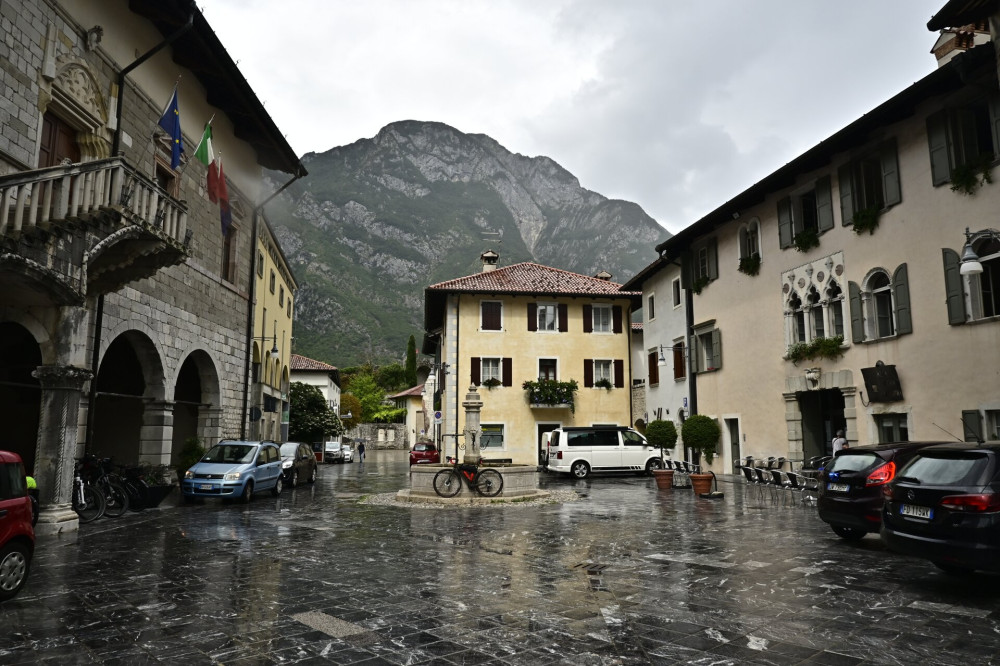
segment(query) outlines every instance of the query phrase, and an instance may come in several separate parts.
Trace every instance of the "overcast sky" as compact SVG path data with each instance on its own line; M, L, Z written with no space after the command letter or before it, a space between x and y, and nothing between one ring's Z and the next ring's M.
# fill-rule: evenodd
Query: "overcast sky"
M671 233L681 229L937 68L930 50L936 37L925 25L946 0L698 0L282 0L198 0L205 16L297 154L319 152L374 136L386 123L409 119L444 122L463 132L488 134L512 152L552 158L579 178L582 186L608 197L635 201Z

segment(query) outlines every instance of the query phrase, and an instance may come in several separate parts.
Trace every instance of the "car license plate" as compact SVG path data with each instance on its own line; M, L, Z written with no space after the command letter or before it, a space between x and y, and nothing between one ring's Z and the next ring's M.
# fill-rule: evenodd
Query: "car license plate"
M850 486L848 484L834 483L827 483L827 490L838 492L847 492Z
M202 490L210 490L212 489L212 485L210 484L199 484L198 488Z
M929 520L933 518L933 510L929 507L902 504L900 507L900 515Z

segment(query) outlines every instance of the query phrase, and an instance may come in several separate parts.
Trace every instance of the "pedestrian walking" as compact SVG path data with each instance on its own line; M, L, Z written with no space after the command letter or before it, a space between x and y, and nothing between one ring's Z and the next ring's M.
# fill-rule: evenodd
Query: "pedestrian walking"
M363 439L358 446L359 462L363 463L364 461L366 448Z
M836 435L832 441L833 455L835 455L843 449L849 448L848 440L847 440L843 429L837 431Z

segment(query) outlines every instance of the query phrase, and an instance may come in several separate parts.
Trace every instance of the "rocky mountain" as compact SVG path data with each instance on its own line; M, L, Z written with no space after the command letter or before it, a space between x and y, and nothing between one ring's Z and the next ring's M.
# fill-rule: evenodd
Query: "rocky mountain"
M655 258L654 246L670 235L635 203L609 199L581 187L576 177L548 157L528 157L512 153L486 135L466 134L441 123L404 121L385 126L376 137L302 157L310 175L287 189L268 206L267 214L300 286L295 303L295 352L342 367L365 361L380 363L403 359L409 335L422 339L423 290L427 285L480 271L479 255L488 248L500 253L500 266L529 261L590 275L606 269L616 281L626 281ZM282 174L271 175L276 185L287 178Z

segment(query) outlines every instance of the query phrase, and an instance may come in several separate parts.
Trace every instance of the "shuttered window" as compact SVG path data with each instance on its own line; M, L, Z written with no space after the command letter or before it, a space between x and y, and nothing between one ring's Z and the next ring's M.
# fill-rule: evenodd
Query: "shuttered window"
M498 301L483 301L481 304L481 330L488 331L497 331L502 330L502 303Z
M659 383L659 376L658 357L657 350L655 349L648 352L647 365L650 385L655 385Z

